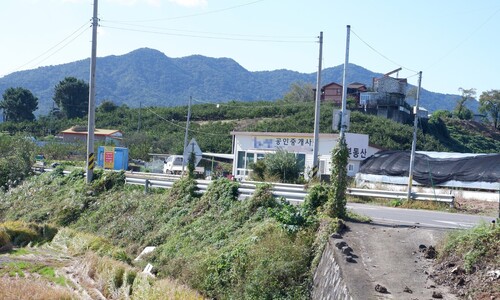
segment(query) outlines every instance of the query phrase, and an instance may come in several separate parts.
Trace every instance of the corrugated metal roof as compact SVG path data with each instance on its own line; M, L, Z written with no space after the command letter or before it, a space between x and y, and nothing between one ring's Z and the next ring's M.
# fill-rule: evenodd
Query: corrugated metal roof
M97 135L109 136L114 134L117 133L123 133L119 130L111 129L97 129L97 128L94 130L94 134ZM76 131L72 129L74 128L70 128L61 132L61 133L66 134L70 134L87 135L87 130L83 131Z

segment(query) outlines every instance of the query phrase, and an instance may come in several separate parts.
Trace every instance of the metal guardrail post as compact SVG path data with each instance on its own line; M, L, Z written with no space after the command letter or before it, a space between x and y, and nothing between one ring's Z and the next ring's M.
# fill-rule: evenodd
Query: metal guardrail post
M455 200L455 196L452 196L452 198L450 204L450 208L454 208L455 204L454 206Z
M149 179L146 179L145 182L144 194L147 194L149 189L150 182Z

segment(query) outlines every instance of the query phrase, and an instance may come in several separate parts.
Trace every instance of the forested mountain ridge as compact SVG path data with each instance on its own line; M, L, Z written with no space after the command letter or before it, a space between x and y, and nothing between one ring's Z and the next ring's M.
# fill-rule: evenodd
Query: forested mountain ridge
M315 84L316 73L307 74L283 69L281 70L250 72L230 58L213 58L197 55L179 58L171 58L159 51L147 48L142 48L123 55L97 58L96 77L96 100L98 104L105 100L110 100L118 105L125 104L131 107L138 107L140 103L144 106L172 106L185 105L189 96L211 102L274 100L283 98L293 82L305 82ZM53 106L52 99L55 85L66 77L71 76L88 81L89 75L89 58L79 61L53 66L40 67L36 69L16 72L0 78L0 93L11 87L22 87L30 90L39 100L37 115L46 115ZM423 90L421 94L421 105L431 111L439 109L452 110L455 106L459 95L440 94ZM350 64L347 82L360 82L371 87L372 78L382 76L354 64ZM341 83L343 65L323 69L322 85L332 82ZM477 103L471 103L471 109L477 112Z

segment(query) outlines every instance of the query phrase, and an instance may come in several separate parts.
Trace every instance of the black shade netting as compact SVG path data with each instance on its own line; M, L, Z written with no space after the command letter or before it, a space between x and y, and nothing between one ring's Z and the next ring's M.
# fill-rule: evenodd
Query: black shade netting
M434 158L424 154L416 153L415 155L413 179L421 184L429 186L453 180L467 182L500 182L500 154L491 154L472 156L457 158ZM362 162L360 168L360 173L368 174L394 176L402 176L407 177L409 172L410 158L410 151L381 151Z

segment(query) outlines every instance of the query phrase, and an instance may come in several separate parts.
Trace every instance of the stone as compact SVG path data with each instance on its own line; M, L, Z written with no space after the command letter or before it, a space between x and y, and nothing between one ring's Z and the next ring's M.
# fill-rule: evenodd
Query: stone
M338 233L334 233L330 235L331 238L336 239L340 239L343 237Z
M443 297L441 293L436 291L433 291L432 296L432 298L438 299L442 299Z
M336 242L335 245L338 249L342 249L343 247L347 246L347 243L344 241L338 241L340 242Z
M346 261L351 263L355 263L356 262L352 256L348 255L347 257L346 255Z
M424 252L424 258L428 259L432 259L436 258L437 254L437 252L433 246L429 246Z
M412 294L413 292L410 288L406 286L403 291L404 292Z
M421 244L419 246L419 250L420 252L424 252L427 248L425 245Z
M465 270L462 268L458 266L456 267L455 268L451 270L451 273L456 275L460 275L465 273Z
M387 288L379 284L378 283L375 287L375 291L376 291L380 293L388 293Z
M493 279L497 280L500 279L500 270L491 270L493 271L489 271L488 270L487 275Z
M352 248L348 246L344 246L343 248L342 246L342 250L341 248L343 254L348 255L350 255L351 254L353 250Z

